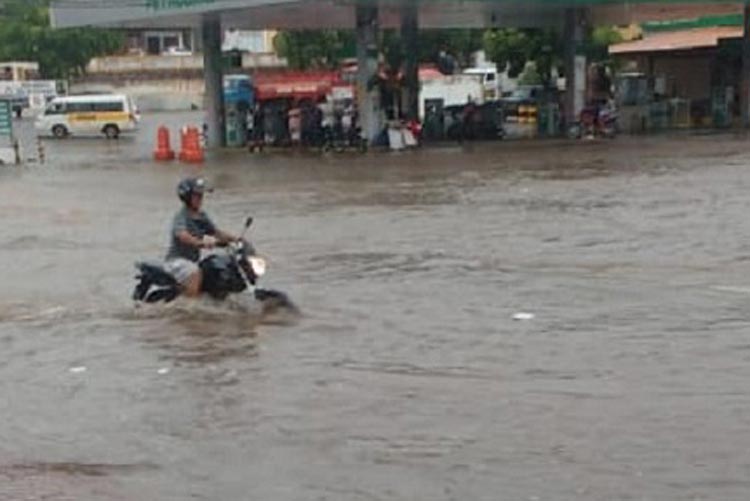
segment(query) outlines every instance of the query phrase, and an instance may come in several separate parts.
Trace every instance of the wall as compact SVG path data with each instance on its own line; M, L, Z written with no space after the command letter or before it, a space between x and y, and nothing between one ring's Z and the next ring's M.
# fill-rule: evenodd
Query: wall
M705 54L687 55L683 56L673 55L655 56L653 70L655 76L667 75L667 95L694 100L699 99L707 99L711 97L711 71L713 55Z
M121 92L131 96L142 111L176 111L202 108L203 104L204 83L201 76L197 75L191 78L164 78L156 80L123 79L115 78L91 78L71 84L70 93L107 92Z
M142 74L145 79L149 73L160 72L170 72L203 71L203 54L191 54L189 55L167 55L153 56L147 55L111 56L92 59L87 68L88 75L134 73ZM267 68L281 68L287 65L286 60L271 53L243 53L242 58L242 68L246 69Z
M116 56L93 59L89 65L86 76L73 83L70 90L74 93L97 92L123 92L133 97L143 111L191 110L203 106L204 83L203 74L203 54L181 56ZM242 59L242 68L248 70L262 68L282 68L286 66L286 61L272 54L254 54L244 53Z
M711 98L712 65L715 57L715 51L691 51L681 54L671 53L660 53L623 56L617 58L622 64L622 72L637 71L657 77L663 76L667 77L666 93L668 97L677 97L695 100Z

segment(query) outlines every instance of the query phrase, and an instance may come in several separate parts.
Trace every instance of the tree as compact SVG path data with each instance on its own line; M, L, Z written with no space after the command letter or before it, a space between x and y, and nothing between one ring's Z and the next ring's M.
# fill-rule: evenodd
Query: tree
M543 85L544 83L539 71L535 62L529 62L526 66L522 73L518 76L518 84L524 86L532 86Z
M342 58L354 56L355 39L353 31L341 30L300 30L298 31L280 31L274 39L274 48L279 55L287 59L290 67L297 69L324 68L334 68Z
M529 58L527 47L529 43L529 36L526 31L515 29L493 29L485 32L483 38L483 46L488 59L495 63L499 71L503 71L507 70L510 77L515 78L523 71Z
M110 30L87 28L65 29L51 29L49 19L49 0L6 0L0 8L0 60L30 60L39 62L41 76L45 78L62 79L83 74L89 61L94 57L114 53L121 49L123 43L121 35Z
M335 68L341 59L356 56L356 44L354 31L348 30L299 30L297 31L280 31L274 40L274 46L278 54L289 62L290 67L298 69L319 68ZM482 48L482 30L458 29L445 29L443 30L426 30L419 33L418 43L419 49L418 60L422 63L430 62L438 63L441 51L454 56L461 65L468 65L472 53ZM398 67L402 64L404 57L404 50L399 30L384 30L381 35L381 49L388 66Z
M611 59L609 55L609 47L623 41L623 37L621 33L615 29L607 26L594 28L586 39L585 48L586 56L591 62L604 63L611 63Z
M514 78L520 75L526 68L528 63L534 63L535 72L534 79L538 78L543 85L549 85L553 69L561 67L563 59L564 47L564 41L558 32L552 30L530 29L519 30L513 29L497 29L484 32L484 47L489 59L495 62L499 70L508 70L509 76ZM610 45L620 42L622 38L619 32L609 27L597 27L588 33L581 49L590 63L610 63L608 50Z
M427 30L419 32L419 58L421 62L437 62L442 51L456 58L459 64L464 67L470 65L472 54L483 48L483 30L473 29L441 29L439 30Z
M540 83L549 85L553 68L560 64L562 56L562 45L558 34L553 30L530 29L495 29L486 31L483 39L485 52L490 60L494 61L500 71L507 70L511 78L518 77L526 68L528 63L534 63L534 70Z

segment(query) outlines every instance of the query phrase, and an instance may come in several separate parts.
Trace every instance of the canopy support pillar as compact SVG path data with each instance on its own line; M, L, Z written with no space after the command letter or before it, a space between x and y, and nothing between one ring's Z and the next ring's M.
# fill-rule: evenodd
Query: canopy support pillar
M224 104L222 54L221 48L222 38L221 20L217 14L203 15L202 24L202 33L204 68L206 121L206 144L208 148L217 148L225 146Z
M358 112L364 137L369 141L373 141L381 129L381 123L378 88L376 84L376 79L378 68L378 6L357 4L356 11L357 72L357 90Z

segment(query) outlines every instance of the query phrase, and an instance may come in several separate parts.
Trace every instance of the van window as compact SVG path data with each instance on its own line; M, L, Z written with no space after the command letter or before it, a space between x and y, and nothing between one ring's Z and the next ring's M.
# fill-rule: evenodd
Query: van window
M102 112L122 112L124 108L123 107L123 101L117 102L105 102L93 103L93 111Z
M65 112L65 103L57 102L59 103L52 103L45 111L45 115L55 115L64 114Z
M67 111L70 113L74 113L89 112L93 111L93 104L84 102L69 102L67 105Z

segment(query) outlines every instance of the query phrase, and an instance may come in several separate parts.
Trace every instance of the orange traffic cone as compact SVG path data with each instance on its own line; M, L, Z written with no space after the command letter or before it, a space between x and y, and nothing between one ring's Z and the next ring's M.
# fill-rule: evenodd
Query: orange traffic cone
M175 152L171 149L170 142L170 137L169 128L162 126L158 128L157 137L157 147L154 153L154 159L158 161L170 161L175 159Z
M187 127L182 130L181 139L181 150L179 156L180 161L188 163L202 163L204 160L204 151L200 144L199 130L195 127Z

